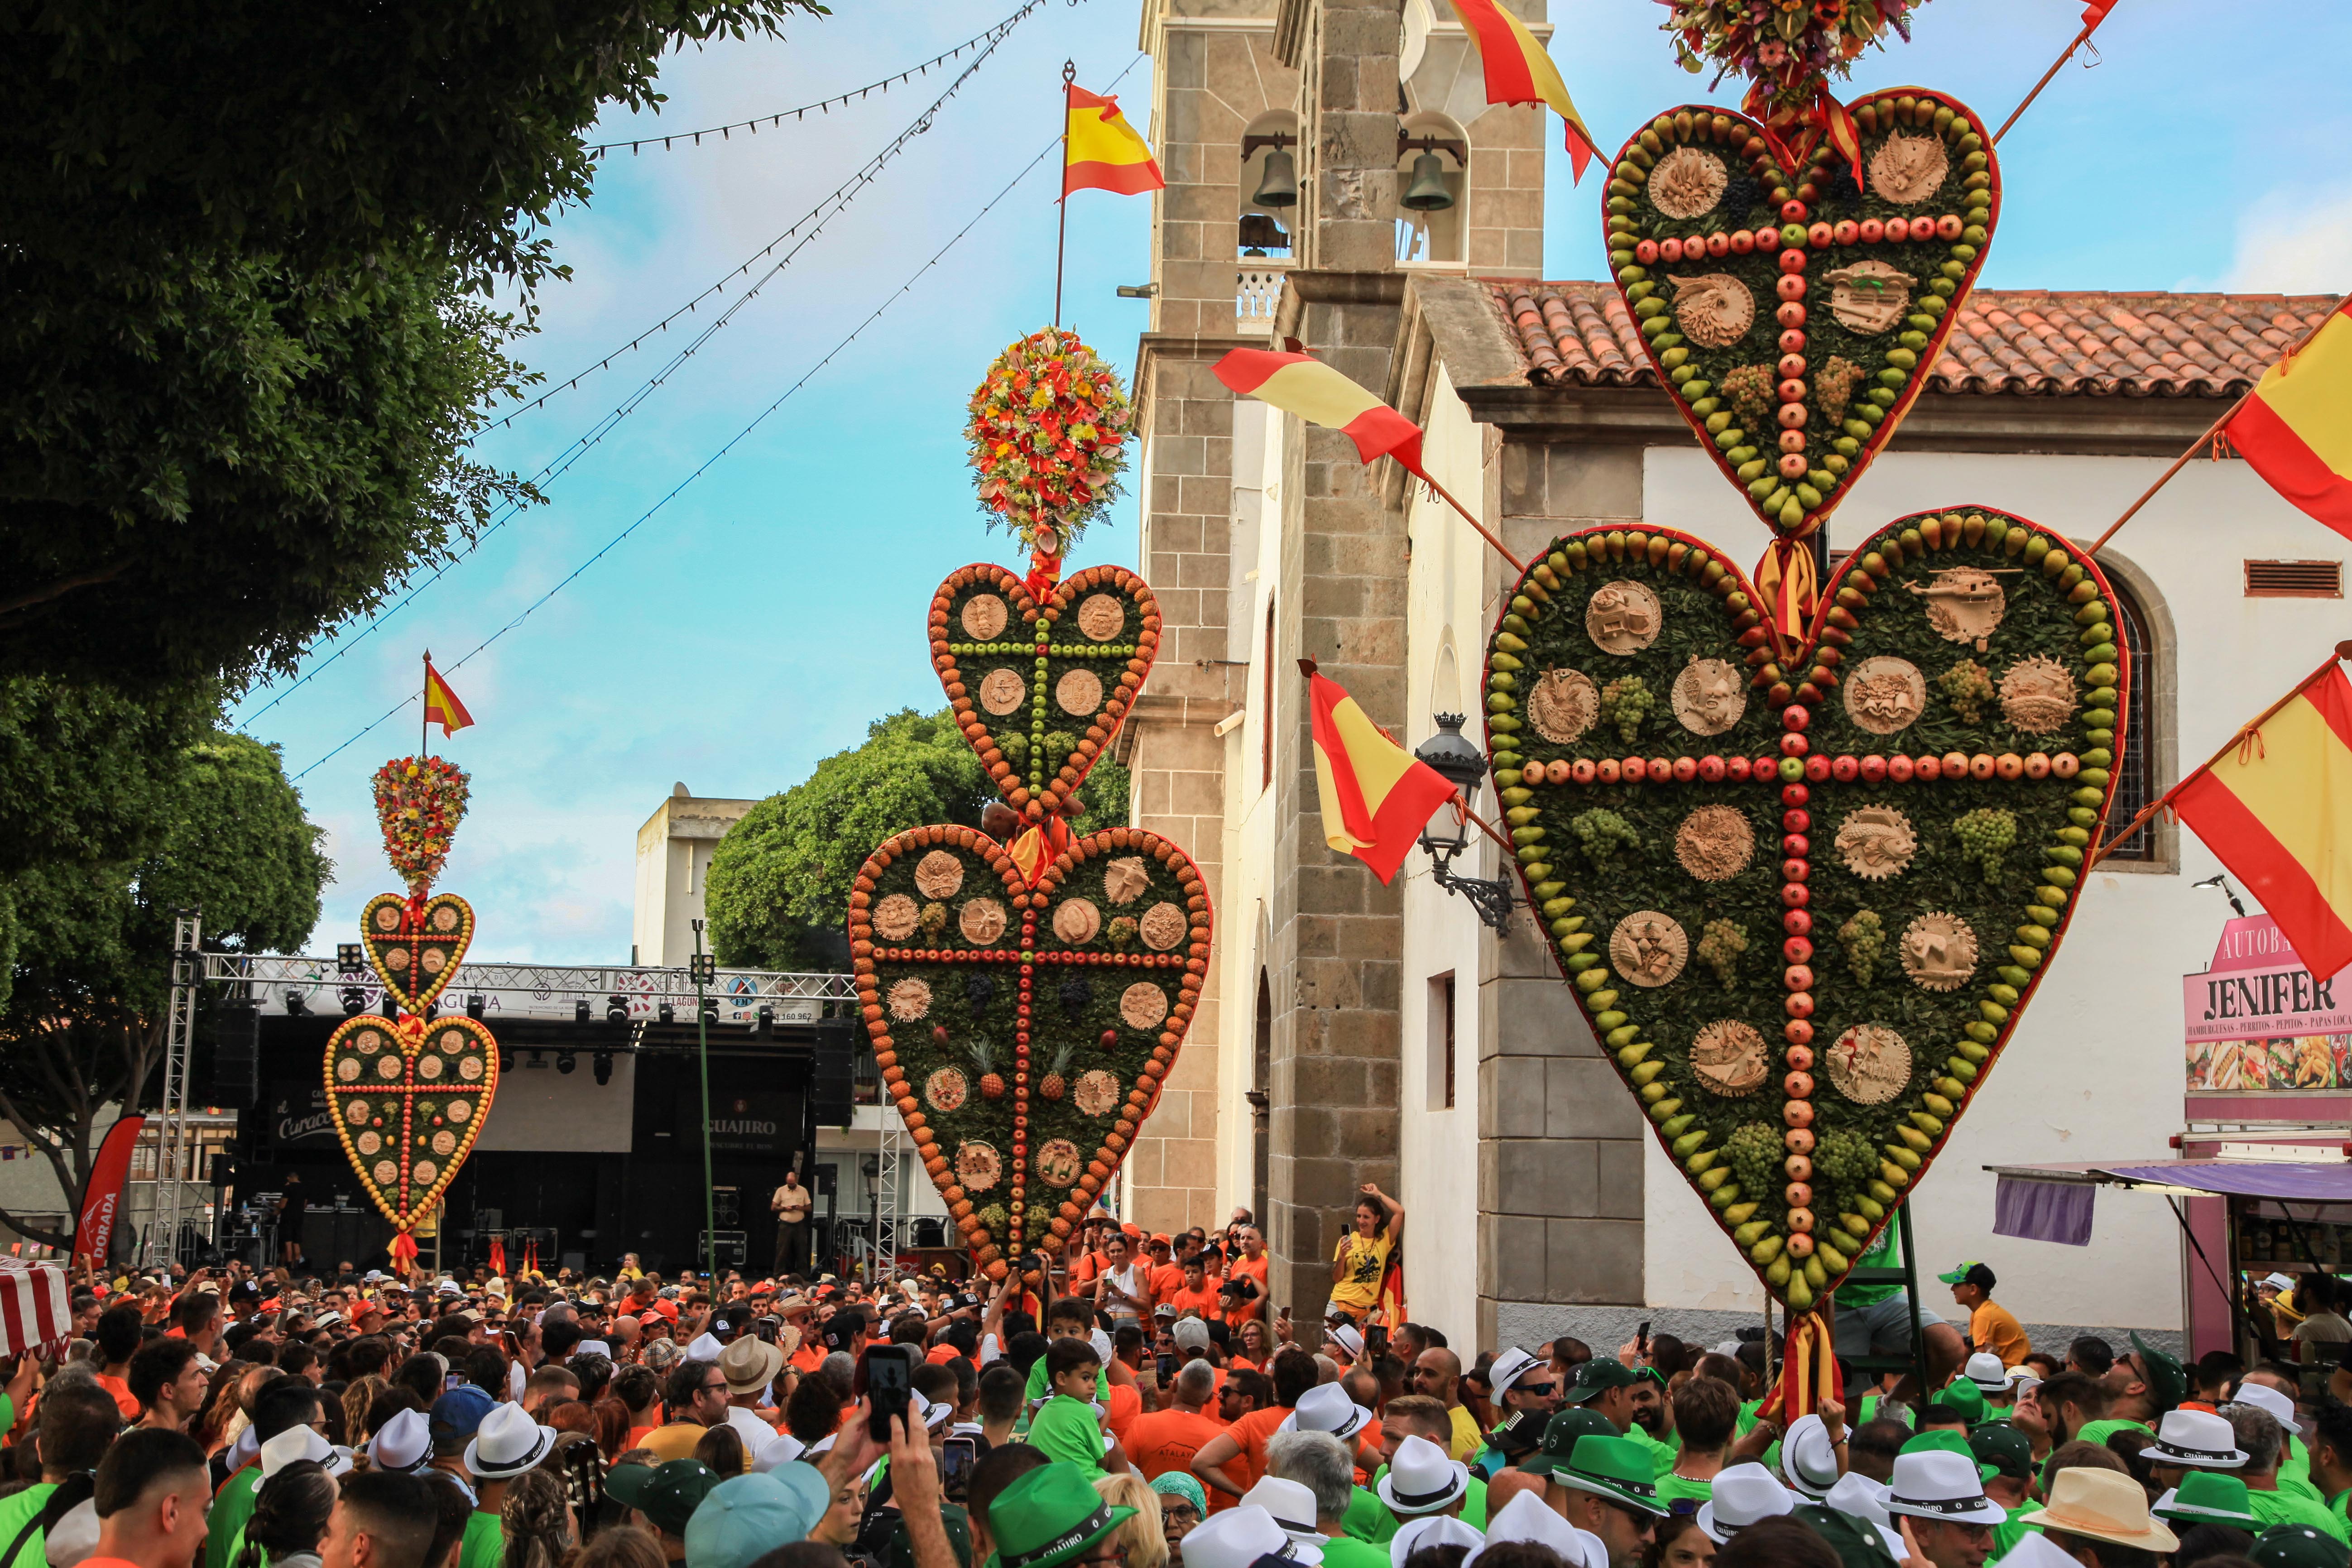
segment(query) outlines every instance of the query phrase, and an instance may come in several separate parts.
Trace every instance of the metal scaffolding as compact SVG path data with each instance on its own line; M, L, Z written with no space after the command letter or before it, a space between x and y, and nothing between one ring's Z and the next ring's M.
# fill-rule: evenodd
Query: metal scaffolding
M160 1117L156 1127L155 1203L143 1249L149 1267L172 1262L181 1223L184 1170L187 1157L186 1106L197 991L203 970L200 955L201 918L199 910L185 910L175 915Z
M878 1281L893 1269L900 1244L899 1227L902 1210L902 1154L907 1142L901 1123L895 1114L882 1116L878 1132L873 1229L866 1245L867 1279Z

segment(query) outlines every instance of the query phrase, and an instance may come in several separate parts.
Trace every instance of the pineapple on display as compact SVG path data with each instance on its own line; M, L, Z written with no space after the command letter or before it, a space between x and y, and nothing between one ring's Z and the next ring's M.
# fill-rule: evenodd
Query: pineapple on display
M974 1036L971 1045L971 1052L979 1072L979 1087L982 1098L992 1100L1003 1099L1007 1091L1004 1078L995 1069L993 1044L984 1036Z
M1070 1065L1073 1048L1066 1045L1056 1048L1048 1071L1038 1085L1038 1093L1044 1099L1049 1100L1060 1100L1066 1093L1065 1076Z

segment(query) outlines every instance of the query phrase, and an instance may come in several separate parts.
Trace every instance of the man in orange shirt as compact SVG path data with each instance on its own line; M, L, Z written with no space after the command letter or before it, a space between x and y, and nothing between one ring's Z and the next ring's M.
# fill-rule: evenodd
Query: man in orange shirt
M194 1440L176 1431L140 1430L126 1434L109 1448L97 1471L98 1497L112 1505L101 1521L94 1563L144 1568L189 1568L205 1542L211 1489L204 1452ZM423 1533L430 1542L429 1512Z
M1154 1301L1165 1300L1182 1284L1181 1268L1173 1260L1171 1237L1163 1234L1150 1236L1144 1246L1144 1260L1147 1265Z
M124 1422L136 1420L141 1413L140 1402L130 1391L127 1379L129 1362L142 1343L143 1322L137 1307L125 1303L100 1313L94 1333L100 1368L95 1382L112 1397Z
M1254 1226L1244 1226L1239 1230L1239 1255L1229 1262L1224 1272L1225 1279L1247 1279L1254 1282L1256 1293L1255 1300L1262 1303L1268 1292L1268 1259L1262 1233ZM1236 1322L1259 1314L1263 1308L1254 1307L1233 1321Z
M1180 1267L1178 1282L1175 1288L1163 1293L1159 1290L1155 1280L1155 1293L1160 1302L1172 1306L1180 1318L1191 1312L1205 1318L1218 1315L1219 1292L1205 1280L1204 1259L1197 1253L1184 1259Z
M1170 1387L1172 1402L1170 1408L1136 1417L1121 1440L1129 1458L1148 1483L1168 1473L1189 1473L1192 1458L1204 1445L1223 1434L1226 1427L1204 1408L1216 1394L1214 1371L1206 1361L1195 1360L1185 1364Z
M1191 1468L1208 1489L1213 1514L1233 1507L1265 1475L1267 1441L1287 1418L1299 1399L1317 1385L1320 1371L1314 1355L1293 1345L1277 1353L1271 1366L1274 1404L1251 1411L1195 1453Z

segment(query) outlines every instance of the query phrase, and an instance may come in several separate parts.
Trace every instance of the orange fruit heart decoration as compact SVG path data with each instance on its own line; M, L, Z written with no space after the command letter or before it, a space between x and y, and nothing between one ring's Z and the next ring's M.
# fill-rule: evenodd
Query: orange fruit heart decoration
M342 1147L366 1193L404 1235L429 1217L472 1148L486 1121L499 1077L498 1048L488 1028L463 1015L427 1021L415 1015L398 1021L362 1014L347 1019L331 1037L323 1058L326 1096Z

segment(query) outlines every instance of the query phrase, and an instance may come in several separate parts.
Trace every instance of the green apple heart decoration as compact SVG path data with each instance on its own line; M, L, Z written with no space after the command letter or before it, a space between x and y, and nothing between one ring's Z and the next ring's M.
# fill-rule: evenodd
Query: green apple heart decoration
M1070 844L1030 879L994 840L969 826L926 826L896 836L876 850L853 882L849 923L856 985L885 1083L976 1265L1001 1279L1010 1258L1035 1247L1056 1251L1117 1170L1177 1056L1205 976L1213 924L1204 884L1188 855L1158 836L1139 829L1108 828Z
M2013 1032L2072 916L2079 868L2111 803L2129 663L2111 591L2098 570L2048 530L1990 508L1969 506L1899 519L1857 547L1804 640L1784 645L1765 620L1756 587L1703 542L1666 529L1592 530L1561 538L1520 580L1490 642L1485 681L1491 763L1521 871L1580 1010L1667 1151L1773 1296L1801 1314L1827 1297L1937 1155Z
M324 1056L325 1088L342 1147L367 1194L395 1227L390 1254L395 1270L405 1270L418 1256L413 1231L430 1218L479 1135L495 1093L499 1070L496 1042L488 1027L470 1017L433 1018L433 1005L452 980L474 934L474 915L467 900L452 893L431 893L469 798L467 774L441 758L422 755L391 759L374 775L374 797L387 856L410 892L377 894L362 910L362 948L384 989L390 1016L362 1015L346 1019L330 1038Z
M1123 1163L1181 1050L1207 973L1213 923L1205 880L1181 847L1149 831L1118 826L1074 838L1079 789L1132 709L1157 654L1161 616L1150 588L1134 573L1102 564L1061 578L1061 552L1114 492L1129 408L1114 374L1072 332L1026 338L1000 357L973 397L968 435L982 503L1031 545L1030 574L981 563L954 571L937 588L927 616L931 656L956 722L1004 799L983 816L1010 843L963 825L913 826L877 846L852 883L847 924L857 998L887 1088L977 1268L1000 1280L1033 1252L1057 1253Z
M1950 96L1906 87L1873 93L1849 106L1859 156L1852 161L1823 135L1800 158L1766 126L1741 114L1696 104L1655 116L1617 155L1603 200L1612 268L1662 382L1706 450L1779 538L1760 572L1776 627L1793 636L1812 606L1811 556L1801 542L1816 531L1911 408L1980 268L2000 211L2000 168L1980 119Z

